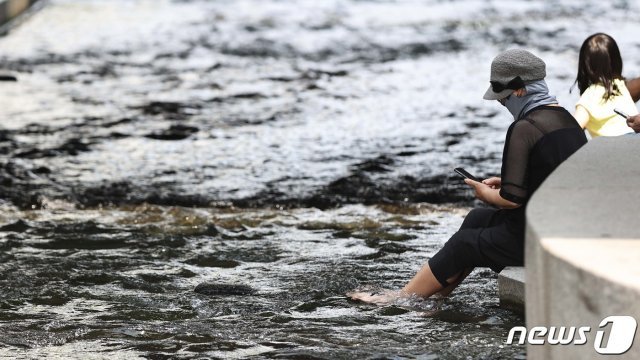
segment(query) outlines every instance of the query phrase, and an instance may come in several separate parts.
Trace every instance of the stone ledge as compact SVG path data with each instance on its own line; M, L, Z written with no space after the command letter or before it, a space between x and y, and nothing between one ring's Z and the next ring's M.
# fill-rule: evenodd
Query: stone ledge
M525 307L525 267L506 267L498 276L498 290L500 302L500 306L507 309L515 311L524 315Z
M640 309L638 302L640 291L640 229L638 222L640 210L640 136L622 136L608 138L600 137L592 140L556 169L533 196L528 205L525 251L526 275L526 322L529 329L535 326L590 327L591 331L587 336L587 344L583 346L573 345L553 346L527 345L527 357L531 359L584 359L607 358L594 350L595 334L604 318L614 315L632 316L640 322ZM616 359L640 359L640 342L636 331L634 344L625 354L615 356Z

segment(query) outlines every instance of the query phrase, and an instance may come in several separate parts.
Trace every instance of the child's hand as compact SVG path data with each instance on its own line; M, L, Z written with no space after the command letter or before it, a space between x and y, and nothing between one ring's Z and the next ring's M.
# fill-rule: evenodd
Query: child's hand
M632 128L636 133L639 133L640 131L640 114L632 116L630 116L628 117L626 121L628 126Z

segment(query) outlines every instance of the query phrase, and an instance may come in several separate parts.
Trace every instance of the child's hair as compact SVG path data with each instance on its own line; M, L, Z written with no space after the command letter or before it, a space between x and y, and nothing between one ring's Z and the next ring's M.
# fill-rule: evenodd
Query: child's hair
M622 74L622 70L623 64L619 49L614 39L609 35L602 33L597 33L588 37L583 43L580 50L578 72L576 80L581 95L590 86L594 84L602 85L605 89L604 100L608 100L611 96L620 95L620 91L613 81L615 79L623 79Z

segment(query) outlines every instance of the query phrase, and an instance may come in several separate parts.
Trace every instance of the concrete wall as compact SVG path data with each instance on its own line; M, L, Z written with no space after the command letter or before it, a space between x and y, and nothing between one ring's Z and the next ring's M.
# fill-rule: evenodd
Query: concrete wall
M527 210L526 259L526 320L528 329L537 326L591 326L591 332L587 333L588 344L582 345L528 345L527 354L529 359L582 359L605 358L593 349L597 330L610 332L611 325L599 330L598 325L605 317L613 315L630 315L640 322L640 136L624 136L612 138L597 138L591 141L564 163L549 177L532 198ZM640 359L640 347L636 330L634 344L629 351L621 355L607 357L615 359Z

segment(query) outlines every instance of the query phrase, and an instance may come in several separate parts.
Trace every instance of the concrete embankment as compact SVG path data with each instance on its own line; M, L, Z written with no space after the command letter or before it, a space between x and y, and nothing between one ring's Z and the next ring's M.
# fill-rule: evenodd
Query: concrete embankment
M544 345L528 345L527 354L529 359L587 359L603 357L594 349L594 344L611 350L614 334L617 342L624 342L625 331L615 323L600 327L602 320L610 316L630 316L640 321L640 229L638 221L640 214L640 137L625 136L613 138L595 138L559 167L545 182L532 198L527 209L526 259L526 320L529 331L536 326L590 327L585 345L548 345L548 333L537 337L546 340ZM640 359L640 345L636 344L615 359ZM596 340L599 330L604 336L604 342Z
M498 276L498 289L500 302L500 306L514 311L523 314L525 306L525 269L522 267L506 267Z

